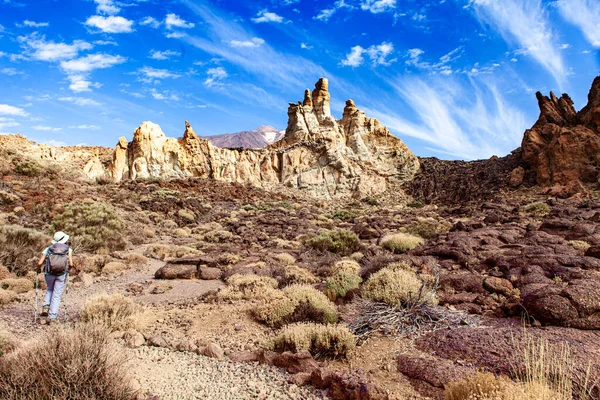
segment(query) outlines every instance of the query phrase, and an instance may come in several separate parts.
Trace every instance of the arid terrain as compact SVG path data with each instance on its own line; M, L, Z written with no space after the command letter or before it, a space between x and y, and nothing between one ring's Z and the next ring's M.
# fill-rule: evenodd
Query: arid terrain
M260 150L221 149L198 137L188 123L181 139L166 138L158 126L147 122L138 127L131 142L123 137L115 149L37 145L18 135L0 136L0 398L42 398L31 392L52 393L56 398L151 399L539 399L600 399L600 158L600 80L594 80L587 107L576 113L568 96L539 96L540 120L524 134L522 146L506 157L469 162L419 158L376 120L368 117L349 99L340 121L331 116L326 80L321 80L301 104L290 103L288 128L283 139ZM75 257L58 324L48 325L34 320L36 274L34 264L56 229L71 234ZM73 375L95 372L94 388L125 388L117 393L101 392L72 395L82 387L65 378L56 393L26 374L67 348ZM81 360L80 342L91 355L92 368ZM112 363L116 374L102 363Z

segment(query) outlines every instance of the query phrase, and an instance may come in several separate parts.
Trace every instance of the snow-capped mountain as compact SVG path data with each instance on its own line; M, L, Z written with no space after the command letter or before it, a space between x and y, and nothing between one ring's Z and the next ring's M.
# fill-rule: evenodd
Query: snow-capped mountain
M262 126L252 131L244 131L236 133L223 134L210 136L206 136L205 138L211 141L215 146L225 148L261 148L273 143L283 138L286 130L278 130L271 126Z

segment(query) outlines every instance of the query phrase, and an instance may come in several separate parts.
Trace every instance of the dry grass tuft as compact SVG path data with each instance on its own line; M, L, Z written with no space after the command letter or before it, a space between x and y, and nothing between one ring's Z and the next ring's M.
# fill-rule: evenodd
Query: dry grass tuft
M152 244L147 247L146 252L146 256L163 261L169 258L178 258L192 256L202 253L198 250L190 247L184 246L171 245L161 244Z
M359 237L353 232L342 229L322 232L319 235L311 234L301 237L302 242L307 247L322 251L329 251L338 254L350 253L356 250L359 245Z
M285 285L300 284L312 284L318 282L319 280L313 273L306 269L293 265L289 265L284 267L283 275L283 279L282 283Z
M280 253L273 256L273 257L281 262L286 265L291 265L295 264L296 260L293 256L287 253Z
M342 325L323 325L311 323L296 323L285 327L279 332L273 340L272 344L273 350L281 352L286 351L297 352L303 350L307 350L314 356L318 358L331 357L335 358L344 357L355 348L356 343L356 339L346 326Z
M131 386L125 358L112 346L106 330L99 326L85 324L78 326L74 329L54 328L40 339L5 356L0 364L0 392L5 400L66 399L91 400L99 399L108 400L135 400L138 394Z
M568 245L579 251L580 255L583 255L591 246L590 244L584 241L578 240L572 240L567 242Z
M0 264L0 280L3 280L9 278L13 278L14 276L14 274L9 271L8 268L3 265Z
M16 300L18 296L15 292L8 290L0 289L0 306L8 304Z
M403 253L407 251L411 250L422 244L423 244L424 240L420 237L405 233L397 233L385 236L381 241L381 246L386 249L395 253Z
M227 279L227 287L220 291L218 293L217 297L224 299L242 299L246 300L255 299L265 299L267 300L274 296L273 291L278 287L278 282L273 278L265 276L253 275L248 275L234 274Z
M551 207L547 204L543 202L535 202L526 205L522 207L522 211L526 213L527 214L538 217L542 217L545 216L550 213L551 209Z
M51 237L35 230L14 225L0 225L0 263L8 267L10 271L23 276L28 270L32 269L30 259L33 254L39 254L44 248L50 244Z
M111 274L129 269L129 266L124 263L116 261L114 261L106 264L102 269L102 274Z
M332 274L334 274L341 271L348 272L352 274L358 275L361 269L360 265L355 260L351 259L342 259L334 264L331 269Z
M0 358L13 351L17 349L19 345L19 343L15 337L9 331L0 330Z
M253 310L252 313L257 320L271 327L278 327L292 315L298 304L296 301L287 296L280 290L271 289L265 292L270 294L268 297L264 297L260 305Z
M148 262L148 258L139 253L135 252L134 252L127 254L125 257L127 264L135 268L140 268L144 266Z
M30 279L22 278L8 278L0 281L0 288L14 292L18 294L21 293L25 293L29 291L34 289L34 283Z
M370 276L366 283L362 287L361 292L365 298L386 303L391 306L398 306L409 302L417 297L424 284L413 271L398 268L392 269L388 267ZM430 296L432 301L435 296Z
M140 307L135 304L132 300L120 294L102 294L87 301L84 305L80 316L82 321L101 325L113 331L120 330L125 330L138 327L139 322L136 318L141 311Z

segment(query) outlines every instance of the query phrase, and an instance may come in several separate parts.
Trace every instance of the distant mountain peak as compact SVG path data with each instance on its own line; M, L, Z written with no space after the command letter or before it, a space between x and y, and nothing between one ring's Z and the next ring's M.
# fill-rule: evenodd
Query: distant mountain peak
M249 149L256 148L262 148L271 144L283 138L286 130L278 130L272 126L266 125L262 125L251 131L247 131L209 136L203 137L212 142L215 146L223 148L245 148Z

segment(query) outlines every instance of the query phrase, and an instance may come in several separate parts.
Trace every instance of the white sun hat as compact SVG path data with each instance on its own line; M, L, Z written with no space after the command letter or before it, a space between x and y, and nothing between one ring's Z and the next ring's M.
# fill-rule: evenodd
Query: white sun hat
M69 240L70 236L61 231L59 231L54 234L53 241L52 239L53 244L58 243L62 243L64 244Z

